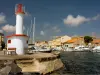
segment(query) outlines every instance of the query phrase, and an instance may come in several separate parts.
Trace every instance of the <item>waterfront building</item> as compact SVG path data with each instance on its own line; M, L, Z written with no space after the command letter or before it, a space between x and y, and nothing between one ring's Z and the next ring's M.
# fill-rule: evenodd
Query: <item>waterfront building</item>
M71 37L66 35L65 36L61 36L57 37L47 43L49 43L49 46L54 47L62 46L64 42L65 42L71 39Z
M100 38L96 38L98 39L93 39L92 45L95 46L100 46Z
M3 41L4 41L4 34L2 33L0 33L0 42Z
M35 42L35 45L38 46L42 47L43 46L48 46L48 41L39 41Z
M2 33L0 33L0 51L1 49L1 44L3 40L4 42L4 34Z
M63 43L64 46L69 47L73 47L81 45L85 45L84 41L84 37L82 36L77 36L73 37L69 40L67 40L64 42Z

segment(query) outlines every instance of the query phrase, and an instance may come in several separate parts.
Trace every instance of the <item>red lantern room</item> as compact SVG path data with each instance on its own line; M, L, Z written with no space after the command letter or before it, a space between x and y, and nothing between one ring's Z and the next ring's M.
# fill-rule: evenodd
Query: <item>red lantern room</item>
M25 7L21 4L17 4L15 8L15 14L19 14L20 13L25 14Z

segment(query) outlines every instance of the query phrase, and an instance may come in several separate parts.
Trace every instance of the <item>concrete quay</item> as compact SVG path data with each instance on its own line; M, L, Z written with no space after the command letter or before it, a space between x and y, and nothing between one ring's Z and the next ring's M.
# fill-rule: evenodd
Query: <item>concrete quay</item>
M0 65L4 65L5 61L7 64L11 64L10 65L11 70L9 71L10 73L12 69L12 73L24 72L24 73L28 72L32 73L36 72L37 73L43 74L43 75L60 69L63 67L63 64L59 57L59 55L51 53L34 53L36 54L26 55L0 55L0 61L2 61L2 64ZM6 67L9 65L7 65L2 68L0 68L1 70ZM12 63L13 65L11 68ZM9 62L11 63L8 63ZM16 66L18 67L15 67ZM16 69L17 68L19 69Z

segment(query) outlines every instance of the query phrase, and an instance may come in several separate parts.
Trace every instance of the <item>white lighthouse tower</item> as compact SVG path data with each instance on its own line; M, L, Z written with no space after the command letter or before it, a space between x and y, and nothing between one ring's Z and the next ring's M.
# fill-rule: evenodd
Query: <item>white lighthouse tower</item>
M24 6L21 4L17 4L15 8L16 20L16 34L14 34L6 37L8 38L7 43L7 49L9 53L13 52L14 51L17 53L15 54L21 55L25 54L25 53L28 48L28 36L24 34L23 33L23 22L25 11Z

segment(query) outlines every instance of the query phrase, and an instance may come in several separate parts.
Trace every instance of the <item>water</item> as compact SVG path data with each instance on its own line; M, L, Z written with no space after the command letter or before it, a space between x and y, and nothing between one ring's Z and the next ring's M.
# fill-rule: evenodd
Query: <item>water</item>
M56 72L56 73L50 75L99 75L100 73L100 53L85 52L62 52L61 54L61 58L65 66L65 67L66 68L61 71Z

